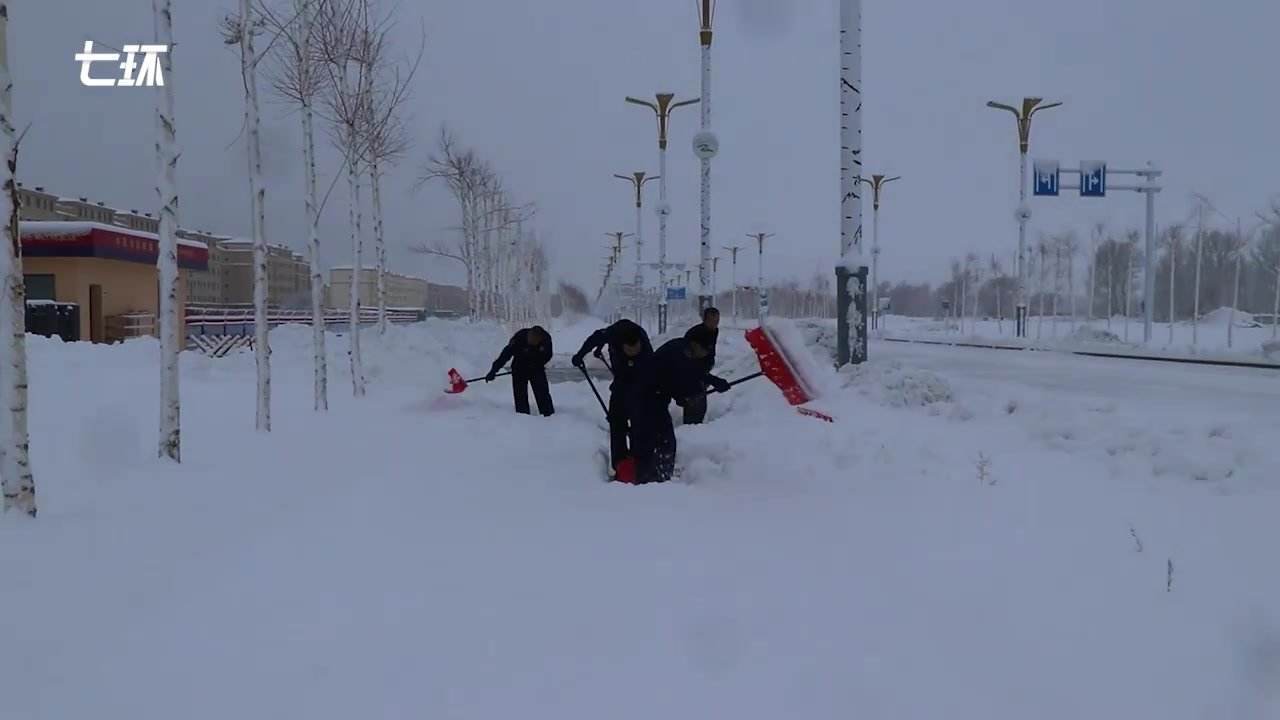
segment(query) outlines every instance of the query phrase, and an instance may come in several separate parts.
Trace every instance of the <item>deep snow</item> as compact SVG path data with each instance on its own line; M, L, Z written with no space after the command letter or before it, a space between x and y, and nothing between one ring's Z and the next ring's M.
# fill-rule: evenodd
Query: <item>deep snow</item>
M157 346L148 340L106 348L31 338L32 445L41 509L39 520L0 516L0 718L168 719L415 717L482 718L911 718L1076 720L1083 717L1268 718L1280 716L1280 576L1276 570L1280 405L1274 376L1216 368L1151 367L1059 356L871 344L872 362L837 376L837 425L797 416L766 380L754 380L711 400L710 423L678 430L683 483L631 488L601 483L592 451L604 442L600 409L582 382L553 385L558 414L550 419L513 416L506 379L444 397L444 370L483 373L510 332L497 326L435 321L362 337L370 396L351 400L342 338L330 338L332 411L311 413L309 329L273 330L274 433L253 433L253 355L214 359L183 353L184 461L178 468L155 461ZM719 372L730 379L755 370L740 334L723 332ZM560 364L598 323L583 319L554 331Z

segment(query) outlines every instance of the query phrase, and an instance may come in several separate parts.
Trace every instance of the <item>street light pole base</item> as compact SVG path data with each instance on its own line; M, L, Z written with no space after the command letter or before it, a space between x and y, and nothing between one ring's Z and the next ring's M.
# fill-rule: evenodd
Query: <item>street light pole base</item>
M668 307L665 303L658 306L658 334L663 336L667 331L667 311Z
M868 323L867 280L869 269L864 265L851 269L842 264L836 267L837 311L837 366L842 367L847 364L859 364L867 360Z
M1017 305L1015 312L1015 333L1017 338L1025 338L1027 335L1027 327L1028 307L1025 305Z
M698 302L699 312L700 316L704 312L709 308L714 307L714 297L710 295L699 295Z

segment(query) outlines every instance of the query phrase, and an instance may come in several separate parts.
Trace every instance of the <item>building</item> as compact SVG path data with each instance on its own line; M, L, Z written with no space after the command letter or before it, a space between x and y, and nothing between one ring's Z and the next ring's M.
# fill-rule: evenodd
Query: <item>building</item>
M207 271L192 271L189 280L189 304L194 305L219 305L226 304L229 281L225 272L226 254L222 247L222 243L230 241L231 237L212 234L206 231L178 230L178 237L206 244L209 256Z
M19 208L19 217L23 220L47 221L64 219L58 212L58 196L44 191L44 187L26 188L20 182L18 186Z
M285 247L270 245L267 252L268 305L283 308L310 308L310 287L309 264L307 259ZM222 275L222 304L253 304L253 242L246 239L219 240L215 272Z
M427 281L422 279L389 272L384 272L387 295L386 303L388 308L424 309L428 307L429 290ZM346 310L350 304L352 270L350 266L339 266L331 269L328 288L327 307ZM363 307L376 307L378 303L377 292L377 273L375 268L362 268L359 276L360 302Z
M95 342L111 342L130 337L155 334L160 294L157 264L159 246L158 237L153 234L99 222L21 221L19 227L24 257L24 281L28 300L76 304L79 308L79 339ZM179 315L183 318L190 272L207 270L208 254L204 244L189 240L179 240Z

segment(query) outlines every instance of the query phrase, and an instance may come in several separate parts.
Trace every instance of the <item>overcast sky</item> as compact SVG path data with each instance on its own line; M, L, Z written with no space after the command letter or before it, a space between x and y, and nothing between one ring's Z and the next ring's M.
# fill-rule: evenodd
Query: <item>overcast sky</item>
M1280 94L1274 83L1280 4L1272 0L864 0L865 169L904 176L887 190L881 216L883 279L940 279L950 258L970 251L1010 258L1014 249L1017 152L1012 116L984 108L985 101L1035 94L1067 104L1036 117L1031 154L1071 164L1104 159L1114 168L1154 161L1167 172L1156 212L1161 225L1186 217L1191 191L1205 192L1227 216L1250 215L1280 189L1277 165ZM538 228L551 245L560 275L594 286L609 230L633 230L631 195L612 173L657 169L656 130L652 112L622 103L623 96L669 91L696 97L700 72L694 0L400 0L401 52L412 55L420 27L427 29L427 51L408 110L416 147L387 183L386 213L391 263L402 272L456 280L447 260L430 262L403 249L458 223L457 210L441 187L413 192L413 180L442 122L500 168L517 200L538 203ZM713 240L716 246L748 243L743 234L763 224L778 235L766 249L768 273L803 278L830 272L839 243L837 0L719 0L714 51L713 122L722 143L713 171ZM87 38L118 46L152 39L151 0L26 0L10 4L10 49L18 123L31 125L19 164L20 180L69 196L85 196L125 209L154 210L153 89L82 88L73 55ZM216 21L236 4L226 0L174 0L182 224L229 234L247 235L249 216L238 57L219 40ZM266 104L263 131L270 241L303 248L299 119L284 104ZM668 174L673 211L668 253L675 261L695 259L698 239L697 162L689 148L699 114L691 107L674 116ZM1032 232L1086 228L1099 219L1123 229L1142 223L1141 195L1118 193L1101 201L1069 197L1035 200ZM327 264L347 263L345 186L330 201L323 239ZM656 252L656 217L646 217L646 255ZM755 274L754 257L740 257L740 278ZM337 163L327 152L321 170L331 177Z

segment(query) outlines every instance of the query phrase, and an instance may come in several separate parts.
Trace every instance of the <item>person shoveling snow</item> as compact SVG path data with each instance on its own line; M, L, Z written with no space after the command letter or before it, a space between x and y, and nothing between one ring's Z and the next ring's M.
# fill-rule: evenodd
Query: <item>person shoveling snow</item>
M606 409L610 438L610 467L616 473L619 464L629 456L627 419L624 408L624 401L628 389L636 377L636 367L643 358L654 353L647 334L642 327L630 320L624 319L591 334L572 358L572 364L585 372L585 356L591 352L602 358L601 349L607 345L609 353L608 366L614 378L610 385L610 398Z

